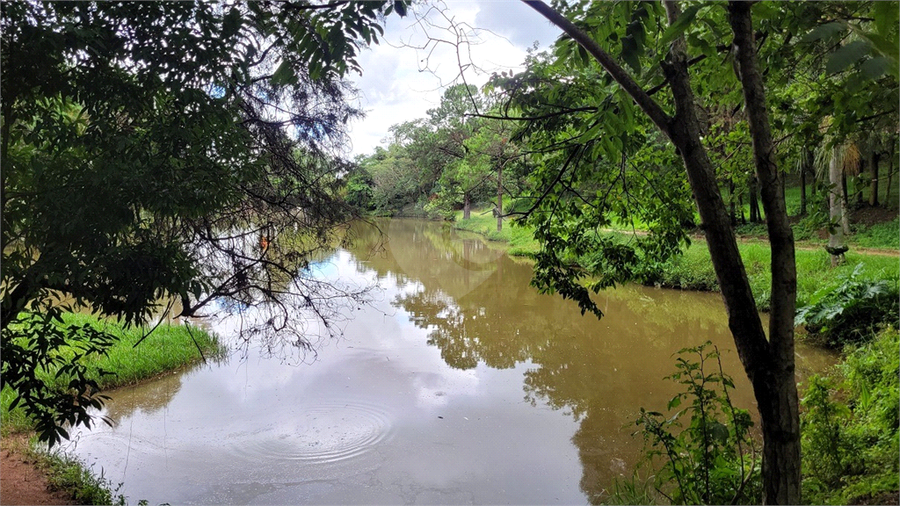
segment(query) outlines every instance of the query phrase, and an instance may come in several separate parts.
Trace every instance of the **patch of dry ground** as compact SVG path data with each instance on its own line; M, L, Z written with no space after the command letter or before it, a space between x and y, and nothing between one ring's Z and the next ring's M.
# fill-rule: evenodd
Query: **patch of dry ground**
M12 436L3 438L0 442L0 505L66 505L73 504L64 491L52 491L46 478L26 456L25 450L28 443L25 436Z

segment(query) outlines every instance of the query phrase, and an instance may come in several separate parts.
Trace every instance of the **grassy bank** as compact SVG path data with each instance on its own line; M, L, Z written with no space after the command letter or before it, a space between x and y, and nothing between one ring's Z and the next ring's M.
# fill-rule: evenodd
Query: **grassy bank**
M91 377L105 390L134 384L197 362L203 357L214 358L222 356L225 350L215 335L196 327L162 324L135 348L135 344L147 333L147 328L124 328L119 325L82 314L67 314L64 319L67 325L91 325L119 338L106 355L91 355L83 359ZM96 476L78 460L57 452L51 453L37 449L33 423L26 415L21 406L9 410L15 395L8 387L0 393L0 435L5 439L12 437L31 441L16 450L23 452L26 459L46 475L51 487L69 492L76 504L101 504L122 503L121 496L115 497L111 484L101 476ZM55 377L56 370L39 372L39 377L54 389L65 390L65 379ZM101 370L114 373L101 376ZM60 353L72 353L71 349Z
M863 264L861 277L867 279L883 279L896 280L900 275L900 264L897 257L872 254L852 250L847 253L845 264L834 269L830 268L830 257L824 249L810 244L798 246L796 253L798 292L797 302L799 306L807 304L818 290L836 283L839 279L850 275L858 264ZM669 260L662 268L652 274L645 282L663 287L708 291L718 291L718 285L705 241L701 239L693 239L692 245L685 249L683 254ZM469 220L457 219L453 227L482 234L490 240L507 242L510 246L509 255L525 256L538 250L539 245L533 238L530 229L505 223L502 231L496 231L496 219L489 214L483 215L474 212ZM759 309L768 311L770 302L771 275L769 271L770 251L768 243L751 240L738 243ZM882 244L891 233L890 228L894 222L870 227L878 239L870 242Z

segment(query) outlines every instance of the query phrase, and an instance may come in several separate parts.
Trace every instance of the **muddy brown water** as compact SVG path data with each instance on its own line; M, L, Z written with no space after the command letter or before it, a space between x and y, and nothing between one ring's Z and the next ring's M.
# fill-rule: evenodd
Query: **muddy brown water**
M673 372L676 350L711 340L722 351L724 368L736 379L735 404L753 409L753 399L727 330L720 296L625 285L596 297L606 317L582 316L575 304L530 288L531 265L507 256L501 247L436 224L405 219L381 223L386 237L367 227L357 228L355 245L314 266L319 277L377 284L371 305L354 309L341 338L321 342L314 357L299 365L285 356L237 352L228 361L200 366L141 385L116 391L105 411L117 424L80 432L69 449L116 485L132 504L144 499L153 504L452 503L576 504L600 501L616 476L629 476L643 446L632 423L641 407L662 411L679 388L661 378ZM832 364L835 357L818 349L798 346L797 355L801 379ZM212 326L227 339L234 333L234 323L224 320Z

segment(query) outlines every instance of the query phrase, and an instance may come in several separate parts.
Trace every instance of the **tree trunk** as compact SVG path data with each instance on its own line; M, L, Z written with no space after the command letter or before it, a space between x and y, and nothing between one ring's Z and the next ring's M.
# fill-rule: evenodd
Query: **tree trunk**
M750 211L750 223L760 223L762 220L759 206L758 197L759 192L758 185L758 180L755 175L750 178L749 185Z
M839 180L841 189L840 197L841 207L840 224L844 235L850 235L849 220L849 202L847 178L845 173L841 171L839 176Z
M672 44L663 69L675 103L675 115L671 118L600 45L570 21L539 0L523 0L569 35L594 57L676 147L683 161L701 219L708 246L728 315L728 320L738 353L753 387L760 411L764 438L763 461L764 503L800 504L800 439L797 390L794 375L794 346L793 323L796 299L796 274L793 239L781 190L781 178L776 168L761 76L757 67L749 3L731 2L728 9L741 69L741 78L752 138L757 175L760 181L772 252L772 311L768 342L760 319L724 201L718 188L713 165L700 139L700 124L689 78L684 37L678 37ZM673 2L666 2L665 7L670 25L677 21L681 12Z
M498 232L502 230L503 215L502 196L502 184L503 162L498 167L497 192L497 230Z
M833 268L843 262L843 254L846 250L842 223L845 212L843 191L844 187L841 183L842 171L838 159L837 153L833 151L829 167L829 180L831 188L829 195L829 225L828 229L829 233L828 250L831 255L831 264ZM834 148L835 151L839 148Z
M758 67L751 15L751 3L731 0L728 5L729 21L732 27L745 103L753 144L754 161L759 180L771 251L771 308L769 324L769 338L764 355L767 362L754 364L742 357L742 361L752 382L760 413L764 439L762 467L764 504L801 504L800 482L801 478L799 406L795 375L794 320L796 308L796 266L793 233L788 219L783 190L784 181L777 168L762 76Z
M896 152L893 141L891 144L891 151L889 159L888 168L887 187L886 191L885 200L886 205L891 203L891 194L893 174L894 162L896 156Z
M470 219L470 215L471 209L470 201L469 192L464 192L464 200L463 215L463 219L466 220Z
M732 178L729 182L729 194L730 198L729 201L730 209L729 208L730 215L730 219L733 226L737 224L735 194L735 184Z
M878 167L880 155L877 151L873 149L871 156L870 164L871 168L870 194L869 199L869 206L875 207L879 205L878 193L879 191L879 172Z
M805 155L801 165L800 173L801 179L801 189L800 212L800 216L806 216L807 212L807 186L806 177L810 170L810 165L813 158L813 154L811 149L807 149L804 154ZM813 186L815 186L815 178L813 178Z
M800 170L800 186L801 190L800 201L800 216L805 216L807 212L807 205L806 182L806 168L804 163Z

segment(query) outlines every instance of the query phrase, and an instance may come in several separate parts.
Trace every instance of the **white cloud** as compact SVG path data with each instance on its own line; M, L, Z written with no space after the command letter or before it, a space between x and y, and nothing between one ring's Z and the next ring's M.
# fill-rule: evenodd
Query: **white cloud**
M526 54L526 49L537 39L542 47L547 47L559 32L534 11L518 1L501 0L490 2L451 2L443 13L420 5L418 13L439 27L416 22L414 14L402 19L394 16L388 18L384 39L381 44L359 55L364 74L353 80L361 95L360 106L368 116L351 124L352 154L369 154L385 138L391 125L424 117L427 110L438 105L444 86L452 84L458 78L459 70L458 56L454 48L447 44L429 42L428 37L446 39L452 37L450 33L439 28L448 24L444 16L462 25L481 29L466 54L461 55L465 64L470 56L477 68L470 68L465 75L466 81L479 86L485 83L491 71L519 68Z

